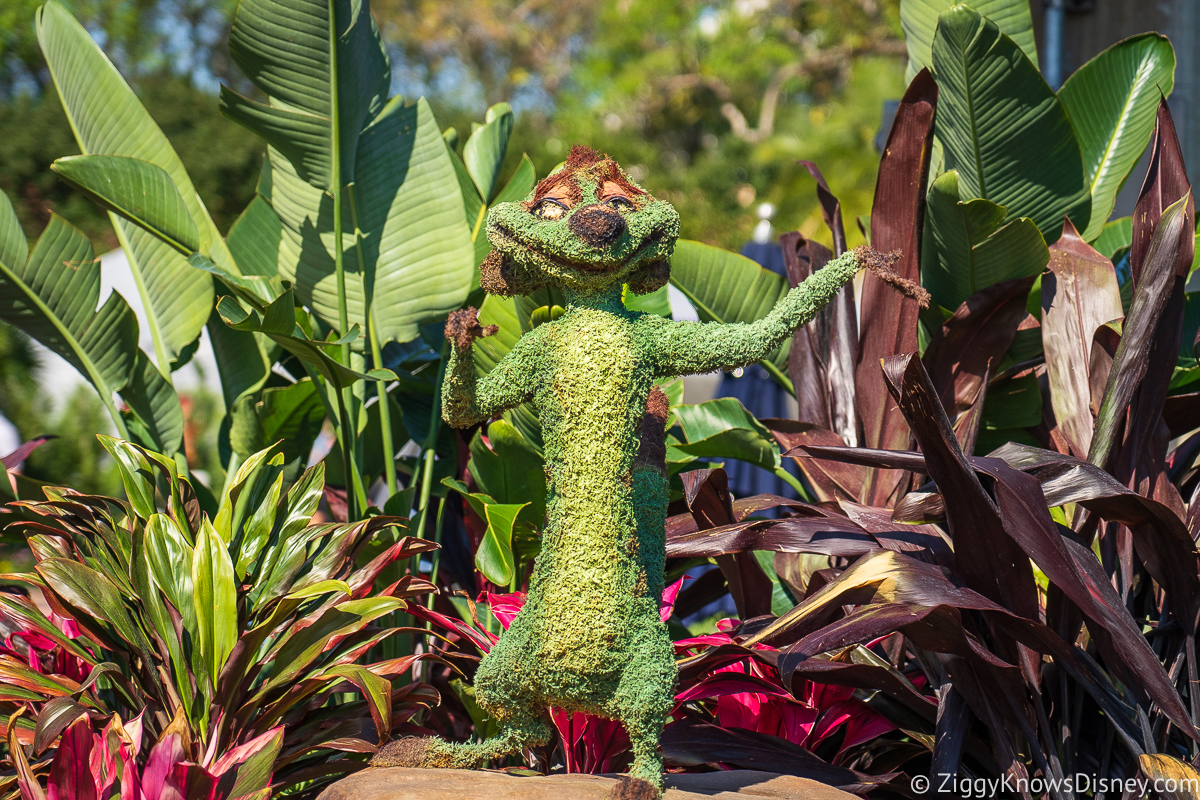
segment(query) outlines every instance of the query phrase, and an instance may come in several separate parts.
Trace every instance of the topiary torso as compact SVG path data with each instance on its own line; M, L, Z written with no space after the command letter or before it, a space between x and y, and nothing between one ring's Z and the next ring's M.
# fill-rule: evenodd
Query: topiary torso
M832 298L863 263L879 259L864 247L831 262L782 299L768 316L754 323L725 325L678 322L627 310L621 300L622 286L643 294L665 285L679 222L675 210L635 185L614 161L577 146L563 170L543 180L525 202L498 205L489 212L488 235L494 249L481 267L481 285L489 292L513 296L551 285L566 293L565 314L526 333L493 371L477 381L471 351L473 340L496 332L479 326L474 308L453 313L445 329L452 345L443 395L443 415L453 426L469 426L528 400L537 408L543 430L548 494L546 523L525 606L480 665L475 681L477 701L502 724L499 736L472 745L435 740L401 740L386 747L373 761L378 766L470 767L549 740L548 705L622 720L629 733L634 757L630 775L662 789L662 761L657 741L674 703L675 669L672 644L659 613L665 565L664 522L668 497L663 438L668 405L655 380L733 368L763 359Z

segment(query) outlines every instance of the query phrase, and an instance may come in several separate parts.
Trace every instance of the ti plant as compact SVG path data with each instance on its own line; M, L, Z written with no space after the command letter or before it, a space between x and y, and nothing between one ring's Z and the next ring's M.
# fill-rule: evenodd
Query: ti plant
M29 598L0 594L0 618L17 643L0 655L5 731L19 774L5 778L13 797L23 784L55 773L63 757L45 753L66 730L60 747L87 748L93 720L106 724L98 746L103 751L110 737L130 748L130 770L146 770L163 744L175 736L175 758L219 780L230 765L267 747L271 755L254 759L259 777L269 776L274 791L300 786L308 797L331 778L364 766L344 754L368 752L397 732L412 730L412 715L437 701L437 694L421 683L392 686L422 655L367 662L367 652L399 630L379 623L433 586L410 575L376 589L376 579L389 564L435 549L433 543L400 535L399 519L381 516L350 524L313 523L323 487L323 466L312 467L284 491L285 457L273 448L250 455L239 468L212 517L201 510L192 487L170 458L106 436L102 443L119 464L129 500L81 495L67 489L47 489L47 500L22 503L37 519L11 525L25 535L36 559L35 572L5 576L43 594L58 622L48 619Z

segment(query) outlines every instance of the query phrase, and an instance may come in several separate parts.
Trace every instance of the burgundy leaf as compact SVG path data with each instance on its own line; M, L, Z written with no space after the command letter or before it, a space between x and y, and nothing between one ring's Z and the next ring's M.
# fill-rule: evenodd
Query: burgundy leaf
M1184 282L1194 254L1194 208L1173 123L1164 99L1160 104L1150 168L1135 210L1131 260L1136 290L1107 382L1088 460L1114 474L1123 483L1137 486L1148 495L1163 467L1166 440L1161 418L1168 386L1180 351L1184 305Z
M15 469L28 458L31 453L41 446L49 441L59 437L52 435L44 435L25 442L15 450L8 454L0 457L0 462L6 470L11 470Z
M884 369L889 388L913 430L925 456L925 470L935 482L945 500L949 532L954 542L957 571L967 585L1016 613L1037 620L1039 612L1037 592L1028 558L1005 531L999 510L980 482L960 448L927 374L919 359L909 356L895 356L885 360Z
M812 553L853 558L879 548L877 541L847 518L822 514L793 517L776 520L759 520L747 521L679 536L667 536L667 554L668 558L691 557L712 557L758 550L797 553Z
M840 202L830 189L821 172L814 162L801 159L798 163L805 167L817 183L817 194L826 226L830 229L834 244L834 256L841 256L846 250L846 240L842 218Z
M854 381L854 372L858 338L857 313L852 285L846 285L809 323L795 331L787 367L795 389L798 406L797 419L836 431L848 443L855 444L858 440L858 423ZM831 254L823 245L804 239L797 231L780 236L789 282L794 287L828 262Z
M1185 394L1168 396L1164 402L1163 419L1169 430L1171 438L1184 435L1194 430L1200 422L1200 391Z
M859 501L870 481L871 470L835 462L831 463L809 458L796 458L797 464L813 486L820 500L827 501L842 499ZM846 446L845 440L833 431L801 421L767 418L760 421L769 429L785 454L795 448L810 444L828 446Z
M726 580L740 617L744 619L770 613L772 590L772 583L752 553L739 552L732 555L721 555L716 558L717 564ZM684 485L684 496L699 531L735 523L726 472L719 468L685 472L681 477Z
M1070 220L1065 220L1062 237L1050 247L1049 273L1042 278L1042 340L1046 357L1051 399L1059 432L1066 440L1075 456L1084 457L1091 448L1093 420L1091 410L1090 361L1093 339L1099 326L1123 316L1119 289L1112 263L1082 240Z
M731 524L736 521L733 514L731 497L729 496L727 475L722 468L687 471L680 476L684 487L684 498L691 514L699 530Z
M44 704L38 714L37 726L35 730L33 749L34 755L39 755L52 745L61 733L82 715L86 715L86 709L69 696L54 697Z
M976 447L979 429L981 425L987 391L992 375L991 363L989 363L977 384L974 397L964 399L968 404L967 409L955 420L953 428L955 436L958 441L964 453L973 453Z
M1123 523L1130 529L1137 552L1151 577L1163 588L1181 614L1186 608L1187 618L1195 621L1200 612L1200 556L1185 524L1171 509L1161 503L1132 491L1094 465L1072 457L1010 442L992 454L1014 468L1030 473L1040 482L1047 506L1053 507L1076 503L1106 520Z
M715 560L726 580L740 618L747 619L770 614L773 589L771 581L752 552L739 552L734 554L716 556Z
M839 504L850 519L871 534L881 547L932 563L937 563L952 569L954 565L954 554L937 527L932 525L897 524L889 510L876 508L843 501Z
M346 489L342 487L326 486L323 490L323 496L329 510L330 516L334 521L343 523L347 522L348 505L347 504L347 493Z
M1107 323L1097 328L1093 336L1089 358L1089 378L1090 408L1093 418L1098 416L1115 355L1120 342L1121 334L1119 330L1120 323Z
M801 661L789 662L785 668L782 659L780 663L782 677L796 694L798 681L811 681L821 684L829 684L882 692L929 722L934 723L938 709L935 701L918 693L913 685L887 668L875 664L855 663L819 657L813 657Z
M875 776L828 764L802 747L784 739L747 730L724 728L686 718L668 725L661 738L664 756L669 764L680 766L700 766L710 764L722 764L744 769L753 769L801 776L849 791L861 793L885 784L893 778L894 774Z
M1001 282L988 287L968 298L943 325L943 335L930 345L923 358L938 397L952 419L978 402L990 364L997 364L1010 347L1019 326L1026 316L1026 300L1035 277L1025 277Z
M1043 571L1052 583L1077 605L1089 621L1089 629L1108 665L1126 684L1146 691L1182 730L1191 730L1187 714L1168 676L1091 551L1061 535L1049 515L1047 502L1037 479L1014 469L999 458L973 459L973 466L995 479L994 489L1006 530Z
M1140 282L1148 259L1151 242L1160 220L1167 208L1185 196L1191 189L1174 124L1167 101L1163 97L1159 104L1149 166L1135 208L1133 217L1134 223L1130 251L1132 276L1135 286ZM1185 270L1191 266L1190 257L1185 265L1181 260L1178 268Z
M881 252L901 250L901 259L894 269L904 279L919 281L920 245L937 88L929 70L922 70L911 82L898 107L880 166L871 219L871 245ZM855 380L863 437L860 443L869 448L906 449L912 436L889 395L878 367L880 358L917 349L917 325L919 306L916 300L900 294L869 272L863 279L861 299L861 328ZM875 506L886 506L895 500L904 475L894 472L878 471L872 475L871 488L857 500Z

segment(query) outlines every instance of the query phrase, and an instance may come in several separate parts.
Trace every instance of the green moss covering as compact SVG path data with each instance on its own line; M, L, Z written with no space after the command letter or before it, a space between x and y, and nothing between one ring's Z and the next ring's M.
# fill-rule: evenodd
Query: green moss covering
M612 161L577 147L563 172L544 180L525 202L499 205L488 214L488 234L495 251L485 267L485 288L519 294L547 284L563 288L567 298L565 314L526 333L493 371L477 381L470 349L475 338L495 332L479 328L474 309L454 313L446 327L452 346L443 392L443 416L454 427L471 425L528 400L537 407L543 428L548 479L547 521L526 604L480 666L475 681L477 701L502 724L503 733L482 743L399 742L381 752L374 763L468 768L549 740L548 705L621 720L630 734L634 756L631 774L662 789L662 762L657 742L672 707L676 675L672 645L659 613L665 562L664 523L668 497L662 441L666 399L653 388L655 379L733 368L763 359L806 322L854 276L861 262L854 252L836 259L788 294L767 317L754 323L726 325L679 322L627 310L621 301L622 283L649 291L666 280L666 264L678 232L675 209L643 192ZM562 209L540 209L548 194L562 199Z

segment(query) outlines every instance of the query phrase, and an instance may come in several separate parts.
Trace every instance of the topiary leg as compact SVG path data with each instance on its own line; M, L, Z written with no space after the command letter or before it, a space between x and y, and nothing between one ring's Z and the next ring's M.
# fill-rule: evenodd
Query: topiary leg
M655 613L654 619L645 619L631 638L637 649L629 655L629 663L622 675L621 683L614 701L616 712L629 734L634 759L629 772L630 777L648 781L660 790L663 786L663 765L659 739L673 705L677 674L671 643L663 623Z

